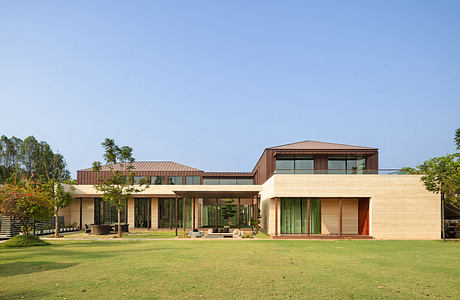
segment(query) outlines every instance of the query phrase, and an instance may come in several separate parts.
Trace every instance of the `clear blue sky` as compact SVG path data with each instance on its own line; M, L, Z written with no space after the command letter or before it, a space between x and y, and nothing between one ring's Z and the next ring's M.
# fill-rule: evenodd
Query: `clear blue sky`
M209 171L250 171L265 147L308 139L376 147L380 148L380 167L412 166L434 156L454 152L453 131L460 126L460 1L263 1L0 1L0 134L24 138L29 135L45 141L65 156L74 177L76 170L90 166L93 161L102 159L101 141L106 137L114 138L118 144L133 146L136 160L172 160Z

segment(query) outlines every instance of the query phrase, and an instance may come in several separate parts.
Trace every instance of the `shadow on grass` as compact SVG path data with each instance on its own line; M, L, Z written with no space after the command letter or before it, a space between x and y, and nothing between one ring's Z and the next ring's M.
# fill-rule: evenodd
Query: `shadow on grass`
M71 267L77 264L75 263L67 263L47 262L41 261L43 262L15 262L3 264L0 264L0 277L6 277L18 275L22 274L26 274L51 270L62 269Z

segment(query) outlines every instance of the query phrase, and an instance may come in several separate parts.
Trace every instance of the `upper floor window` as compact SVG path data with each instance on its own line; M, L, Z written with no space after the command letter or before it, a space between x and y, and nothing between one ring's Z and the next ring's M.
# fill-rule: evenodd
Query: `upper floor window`
M134 185L139 185L142 179L142 183L144 184L148 183L148 180L146 176L134 176Z
M276 172L283 174L313 174L314 170L314 161L312 158L308 158L290 159L276 158Z
M163 176L151 176L150 179L151 183L149 184L154 185L164 185L165 183L165 177Z
M254 183L252 178L204 178L203 180L203 184L206 185L253 185Z
M186 176L186 185L200 185L200 176Z
M365 158L356 157L358 158L328 158L328 174L363 174L365 169Z
M168 176L168 184L173 185L180 185L184 184L182 182L182 176Z

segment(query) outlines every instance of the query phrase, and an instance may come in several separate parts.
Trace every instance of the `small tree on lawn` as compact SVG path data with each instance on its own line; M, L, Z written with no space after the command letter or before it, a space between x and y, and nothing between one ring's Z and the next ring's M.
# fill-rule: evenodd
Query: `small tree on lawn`
M49 193L50 202L54 209L55 223L55 238L60 238L59 217L59 210L69 205L73 199L74 185L73 187L74 182L68 179L68 172L66 168L66 164L61 154L51 154L51 158L42 160L43 168L46 170L45 175L47 182L46 186ZM69 187L67 190L62 183L66 183Z
M22 225L21 231L25 234L29 234L29 220L47 220L52 214L53 209L50 202L48 193L44 186L35 183L30 181L17 181L15 180L0 187L0 213L18 220Z
M106 201L116 208L117 212L118 226L118 237L122 238L121 221L121 210L126 206L128 201L132 196L133 194L141 192L148 187L148 183L147 178L142 178L138 184L134 185L134 168L132 164L135 160L132 155L133 148L126 146L118 147L113 139L106 138L102 145L105 151L104 158L106 164L103 169L100 162L97 161L93 163L93 171L98 172L102 170L105 170L109 172L109 176L101 176L98 178L98 182L94 187L99 191L103 193L102 196L103 201Z

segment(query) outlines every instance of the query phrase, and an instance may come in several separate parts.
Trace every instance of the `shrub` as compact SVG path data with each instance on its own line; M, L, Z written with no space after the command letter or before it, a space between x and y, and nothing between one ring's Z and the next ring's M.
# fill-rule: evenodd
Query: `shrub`
M3 247L23 247L38 246L42 246L50 244L42 240L38 237L30 234L27 235L18 235L1 244L0 245Z
M242 237L243 238L253 238L253 235L249 233L245 233Z

